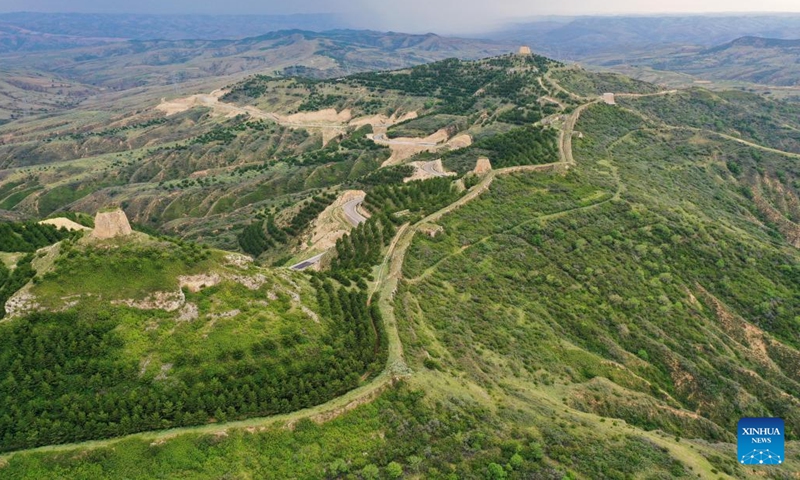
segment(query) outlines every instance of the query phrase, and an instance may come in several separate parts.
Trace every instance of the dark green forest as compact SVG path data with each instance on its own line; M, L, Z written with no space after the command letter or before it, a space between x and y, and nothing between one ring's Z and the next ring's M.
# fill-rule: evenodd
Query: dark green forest
M238 237L238 242L243 251L257 257L266 251L280 244L284 244L304 231L319 214L335 200L335 195L330 194L321 196L314 196L306 203L299 210L291 219L286 227L281 228L276 224L274 215L270 215L264 220L258 220L245 227Z
M504 133L480 139L469 147L446 153L443 157L443 162L446 167L462 173L474 168L476 159L483 156L490 159L493 167L500 168L515 166L544 164L557 162L559 158L557 142L558 135L555 129L529 125L513 129Z
M33 222L0 222L0 251L5 252L33 252L39 249L56 243L75 234L65 229L59 229L52 225Z
M385 360L380 315L376 307L368 307L365 293L334 287L330 281L317 283L318 304L328 325L326 336L314 355L294 357L289 352L306 340L299 334L285 337L278 343L268 339L230 357L219 358L216 368L189 370L168 382L140 378L138 361L127 360L122 352L126 343L115 329L119 320L118 311L111 309L95 312L36 313L0 326L0 394L6 407L0 415L1 450L6 451L45 445L119 436L135 432L285 413L324 402L357 386L364 372L379 372ZM178 366L194 363L190 353L179 358Z
M534 55L527 57L509 55L476 62L466 62L455 59L450 59L416 67L408 72L380 72L359 74L346 78L349 83L379 91L390 90L413 96L436 98L439 102L436 112L443 114L462 115L470 113L480 99L479 90L484 89L483 95L494 95L507 101L526 96L522 91L530 88L537 89L532 76L525 73L509 75L508 70L515 67L529 69L537 75L541 75L556 63L544 57ZM539 97L531 95L534 100Z

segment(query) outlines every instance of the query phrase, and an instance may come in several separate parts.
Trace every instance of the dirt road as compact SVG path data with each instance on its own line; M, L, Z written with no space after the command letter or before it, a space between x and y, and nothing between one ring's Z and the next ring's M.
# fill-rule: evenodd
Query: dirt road
M447 173L441 170L441 161L432 161L424 163L420 167L421 169L432 176L438 177L451 176L454 174L451 172Z
M678 90L674 89L673 90L659 91L659 92L643 94L631 93L616 93L614 97L621 98L642 98L647 97L660 96L674 94L678 92Z
M439 145L439 143L423 141L405 140L398 140L388 139L385 134L375 134L372 138L374 142L383 145L405 145L421 147L435 147Z
M572 139L574 131L574 128L583 110L592 105L593 105L599 101L597 100L583 104L574 110L567 118L561 131L559 144L561 161L565 164L567 168L576 165L573 155L572 148Z

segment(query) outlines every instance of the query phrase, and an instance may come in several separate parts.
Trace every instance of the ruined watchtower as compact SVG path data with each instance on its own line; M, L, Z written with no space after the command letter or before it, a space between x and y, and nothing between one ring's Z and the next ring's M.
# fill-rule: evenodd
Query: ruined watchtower
M98 239L106 239L121 236L126 236L131 234L132 230L126 215L122 209L118 208L110 211L102 211L97 213L95 217L95 227L92 233L92 237Z

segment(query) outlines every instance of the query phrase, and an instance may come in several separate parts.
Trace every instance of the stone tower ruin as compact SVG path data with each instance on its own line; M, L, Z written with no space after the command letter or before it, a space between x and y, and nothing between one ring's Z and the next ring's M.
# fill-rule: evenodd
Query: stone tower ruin
M132 230L126 215L123 210L118 208L116 210L104 212L98 212L95 217L95 227L92 233L92 237L98 239L106 239L121 236L126 236L131 234Z

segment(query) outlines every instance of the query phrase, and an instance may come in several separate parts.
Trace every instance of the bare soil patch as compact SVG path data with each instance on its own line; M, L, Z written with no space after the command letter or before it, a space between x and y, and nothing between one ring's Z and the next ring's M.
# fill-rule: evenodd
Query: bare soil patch
M71 231L87 230L91 230L90 228L86 227L66 218L60 217L45 220L38 222L41 224L47 224L55 226L57 228L65 228Z
M302 112L286 116L277 115L279 122L290 124L315 124L319 123L324 125L333 123L345 125L352 119L352 114L351 110L347 109L338 112L334 109L326 109L314 112Z
M483 175L488 173L492 170L492 166L489 159L484 157L482 157L477 160L475 170L474 168L473 173L479 175Z
M433 152L444 146L448 139L448 133L446 129L441 129L425 138L400 137L389 140L383 139L376 140L378 133L370 137L377 143L388 146L392 152L390 157L382 165L382 167L397 165L417 154L426 151Z
M469 147L473 143L471 135L466 134L460 134L447 141L447 145L449 148L454 150Z
M191 276L185 276L179 277L180 287L185 288L194 293L198 292L204 288L214 286L220 283L221 279L219 274L214 273L212 274L203 274Z
M263 111L253 106L239 106L219 101L225 90L217 90L209 94L198 94L183 98L168 101L164 100L155 108L168 116L183 112L195 107L206 107L212 109L212 115L223 116L230 118L240 115L247 115L255 119L266 119L288 127L304 128L314 131L320 131L323 137L323 144L327 144L334 138L345 133L345 128L352 118L352 112L348 109L338 112L334 109L326 109L314 112L302 112L290 115L282 115Z
M349 126L360 127L367 125L372 125L374 132L380 134L385 134L387 128L398 123L418 118L417 111L413 111L399 115L396 113L389 117L382 114L371 116L360 117L352 120Z
M412 162L407 165L413 166L415 169L413 175L402 180L406 183L418 180L424 180L432 178L447 176L456 176L456 172L449 172L445 170L441 159L429 162Z
M127 299L125 300L115 300L110 303L117 305L125 305L129 307L144 310L163 310L169 312L173 312L179 310L185 303L185 297L182 291L178 290L177 292L154 292L146 298L142 300Z
M197 94L182 98L170 100L163 99L155 109L164 113L169 116L184 112L196 107L207 107L212 109L213 114L231 117L248 112L254 107L246 107L242 108L237 106L225 103L219 101L219 98L225 94L225 90L216 90L208 94Z

